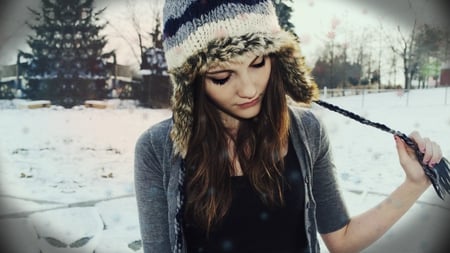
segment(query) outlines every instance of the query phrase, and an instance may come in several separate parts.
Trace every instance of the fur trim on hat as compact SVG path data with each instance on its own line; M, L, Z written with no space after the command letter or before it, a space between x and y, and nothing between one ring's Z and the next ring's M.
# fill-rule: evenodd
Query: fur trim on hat
M300 50L299 42L294 35L281 29L279 32L271 34L265 33L250 33L239 36L221 38L210 41L206 48L189 57L180 67L170 70L170 75L173 88L173 94L171 100L173 113L174 125L171 131L171 137L174 144L174 148L175 154L179 154L184 158L186 155L193 125L193 109L194 105L192 84L198 74L203 74L209 67L224 62L238 59L247 53L253 53L257 55L265 55L272 54L279 59L281 71L285 74L282 77L286 92L294 101L308 104L317 99L319 94L317 86L311 77Z

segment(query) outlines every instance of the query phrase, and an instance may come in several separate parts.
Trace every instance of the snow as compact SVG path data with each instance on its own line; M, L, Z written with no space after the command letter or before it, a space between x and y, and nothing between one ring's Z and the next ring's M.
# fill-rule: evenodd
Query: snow
M44 231L59 241L68 244L85 237L93 236L86 244L77 248L51 248L57 252L91 252L94 247L96 253L103 252L113 253L142 252L134 193L133 178L134 146L139 135L153 124L171 116L169 109L150 109L137 107L134 101L109 100L105 109L90 108L79 106L70 109L54 106L47 108L30 109L18 107L23 101L0 101L0 202L0 226L10 231L8 243L20 253L38 252L39 245L43 248L43 241L36 236ZM328 131L334 154L339 182L350 213L354 215L375 206L403 181L403 173L397 159L394 141L391 135L359 123L315 105L311 108L324 123ZM394 129L407 133L416 130L440 143L444 156L450 158L450 102L446 99L447 88L413 90L408 93L394 92L322 99L359 114L373 121L384 123ZM431 186L405 216L386 234L364 252L430 252L442 236L440 232L448 227L442 220L450 216L450 200L439 200Z
M23 109L30 108L28 109L33 109L43 107L49 107L51 106L51 102L48 100L40 100L30 101L20 100L20 102L17 102L17 107Z
M60 248L66 248L64 252L78 253L87 252L93 252L97 247L103 231L104 224L97 211L94 207L77 207L75 208L61 209L31 214L28 220L31 228L36 232L38 247L44 252L61 252Z

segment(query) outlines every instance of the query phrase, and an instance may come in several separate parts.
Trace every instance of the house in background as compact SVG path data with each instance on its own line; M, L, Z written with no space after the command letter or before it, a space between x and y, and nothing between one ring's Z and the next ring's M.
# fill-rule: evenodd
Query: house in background
M17 75L18 69L16 63L11 65L0 66L0 99L6 99L21 98L23 95L21 91L21 86L20 84L25 82L25 81L22 75Z
M450 61L449 61L442 65L440 73L440 80L439 85L442 86L450 86Z
M113 74L105 82L108 88L109 92L107 96L109 98L136 99L139 96L141 81L134 78L134 73L130 66L111 63L107 63L108 66ZM8 99L19 98L28 99L24 91L28 86L28 82L24 75L24 71L16 64L0 66L0 99Z
M110 98L131 99L137 99L139 95L141 88L141 80L135 77L136 74L130 66L126 65L116 64L115 69L114 68L116 75L115 79L111 79L107 80L108 85L113 88L111 92L108 97Z
M170 97L172 89L169 77L167 71L167 66L163 50L157 47L153 47L146 50L143 56L140 72L142 76L142 89L139 98L141 105L152 108L166 108L170 106Z

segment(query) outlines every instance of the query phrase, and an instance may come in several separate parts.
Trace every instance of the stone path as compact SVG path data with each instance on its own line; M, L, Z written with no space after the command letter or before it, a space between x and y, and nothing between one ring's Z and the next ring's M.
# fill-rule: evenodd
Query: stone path
M143 252L141 246L136 204L134 196L124 196L102 200L96 200L67 204L56 203L51 201L35 201L2 196L0 198L2 205L0 219L0 226L2 233L0 242L5 245L1 245L2 252L17 253L40 253L40 249L45 248L45 253L91 253L95 248L95 253L120 253ZM20 205L25 206L27 210L21 210Z

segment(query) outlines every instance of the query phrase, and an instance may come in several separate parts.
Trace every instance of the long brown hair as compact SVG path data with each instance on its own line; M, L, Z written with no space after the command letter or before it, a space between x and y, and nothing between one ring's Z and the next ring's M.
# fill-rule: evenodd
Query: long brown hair
M277 59L271 56L271 71L269 80L263 100L260 113L254 118L241 121L236 136L232 136L228 133L221 120L217 110L205 93L204 82L204 77L200 76L193 82L194 96L194 122L186 159L186 194L187 198L185 213L187 219L189 219L207 232L225 216L230 206L232 198L231 187L231 177L234 171L233 162L230 158L229 145L230 138L234 142L235 152L244 174L247 175L252 186L257 192L265 203L269 205L283 205L282 182L283 163L282 150L287 145L289 122L286 94L282 81Z

